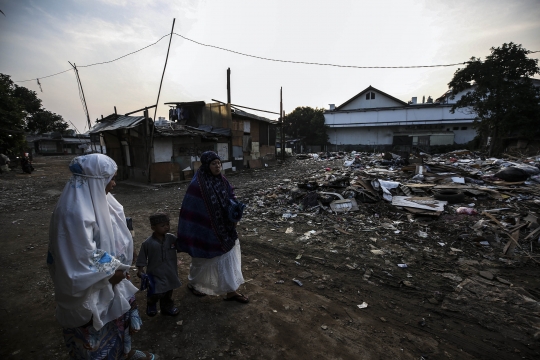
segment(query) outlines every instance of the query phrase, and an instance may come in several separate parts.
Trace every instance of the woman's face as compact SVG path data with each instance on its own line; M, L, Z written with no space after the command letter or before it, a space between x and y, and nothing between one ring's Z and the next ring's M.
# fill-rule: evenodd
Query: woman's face
M221 162L219 159L215 159L209 164L209 168L212 174L215 176L219 175L221 172Z
M105 190L106 194L107 194L111 191L112 191L115 186L116 186L116 182L115 181L117 173L115 173L115 174L112 178L110 182L106 185Z

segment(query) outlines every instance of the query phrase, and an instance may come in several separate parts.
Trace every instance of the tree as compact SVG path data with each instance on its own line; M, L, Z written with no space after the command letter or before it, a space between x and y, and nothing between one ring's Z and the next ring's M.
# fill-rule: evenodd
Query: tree
M540 89L534 86L531 79L534 75L540 73L537 59L530 59L526 56L532 52L519 45L513 43L504 44L500 47L491 49L491 54L483 61L479 58L472 57L465 68L457 70L449 85L453 97L463 91L468 90L451 108L451 113L460 108L471 108L477 115L474 125L479 135L484 138L491 137L490 154L501 152L503 144L503 139L511 135L526 137L533 137L540 128Z
M11 81L9 76L0 73L0 151L14 150L15 151L20 149L24 146L25 138L24 134L25 120L25 114L23 106L17 98L13 95L16 85Z
M62 116L44 109L40 109L31 115L26 124L26 131L33 133L38 133L57 132L64 133L68 128L68 124L63 120Z
M305 143L312 145L324 145L328 144L328 137L327 132L328 126L325 125L324 113L324 109L305 107L298 107L284 117L284 123L285 133L295 138L304 138Z
M63 133L68 128L68 124L63 120L62 116L51 112L42 107L42 102L37 96L36 92L14 84L8 75L0 74L0 146L6 150L10 149L16 151L23 149L25 142L25 137L24 132L28 132L39 134L54 131Z

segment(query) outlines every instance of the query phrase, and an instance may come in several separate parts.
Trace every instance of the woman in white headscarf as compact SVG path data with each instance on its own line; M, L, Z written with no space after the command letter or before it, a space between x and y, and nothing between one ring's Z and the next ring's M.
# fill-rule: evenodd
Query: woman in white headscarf
M66 185L51 218L49 234L50 241L47 259L51 276L55 286L56 318L63 328L64 339L69 350L71 359L97 360L108 359L153 360L155 355L137 350L131 350L131 334L139 330L142 323L137 308L134 295L138 289L128 280L129 276L128 271L133 259L133 243L131 235L127 227L123 207L110 193L115 184L117 165L110 157L100 154L92 154L76 157L71 163L69 167L73 175Z

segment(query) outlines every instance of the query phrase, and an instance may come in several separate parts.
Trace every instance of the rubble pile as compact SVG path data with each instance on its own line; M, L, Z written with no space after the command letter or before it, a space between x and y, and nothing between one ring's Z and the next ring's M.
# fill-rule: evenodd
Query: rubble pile
M536 181L539 170L540 158L533 158L506 160L482 157L470 151L464 150L435 156L424 154L403 157L395 154L341 153L323 153L298 156L289 174L275 186L262 186L248 195L250 207L246 211L246 221L266 221L277 228L308 219L307 223L316 229L300 236L300 240L316 239L316 235L331 233L335 235L374 231L402 236L407 234L417 240L437 238L436 234L428 234L423 226L433 227L433 222L444 214L443 223L451 219L452 225L461 228L460 223L468 224L453 241L458 242L465 239L478 246L501 247L504 255L512 255L516 252L531 257L532 241L540 238L537 211L540 205L540 185ZM504 181L505 174L512 174L505 180L517 180L511 176L518 174L520 181ZM480 216L469 219L462 217L470 215ZM306 162L311 162L311 166L301 166ZM529 240L531 245L519 244ZM336 224L329 228L328 222Z
M469 151L455 151L448 154L408 156L393 154L345 153L312 154L292 160L273 177L268 175L254 187L240 187L238 194L249 203L242 221L243 237L254 237L286 252L297 251L297 256L288 260L292 266L304 267L311 262L328 264L345 271L361 271L363 280L375 286L383 284L424 293L426 301L444 310L457 311L465 304L468 312L489 329L497 329L528 342L533 333L523 331L523 326L533 329L534 337L540 337L540 317L527 315L532 307L539 307L538 295L517 286L500 274L505 269L529 265L535 267L540 264L540 231L538 210L540 206L539 157L519 159L502 159L486 158ZM308 279L320 289L340 286L323 277ZM499 311L499 318L495 321L488 314ZM505 177L510 172L520 175L520 179ZM512 323L512 316L520 317L520 324ZM270 233L260 233L262 228L270 228ZM276 233L283 233L287 241Z

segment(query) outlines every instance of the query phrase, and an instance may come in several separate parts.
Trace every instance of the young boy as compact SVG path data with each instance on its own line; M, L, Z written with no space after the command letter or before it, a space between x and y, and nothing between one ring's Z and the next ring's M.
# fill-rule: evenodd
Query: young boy
M173 289L180 287L181 283L178 277L177 262L176 237L168 232L170 229L170 220L168 215L163 213L158 213L149 217L151 226L153 233L149 238L142 243L136 264L138 268L137 276L144 281L149 280L149 284L147 294L147 306L146 311L147 315L151 317L157 315L157 302L159 301L162 315L177 316L180 310L175 307L172 297ZM144 267L147 267L147 275L144 271Z

